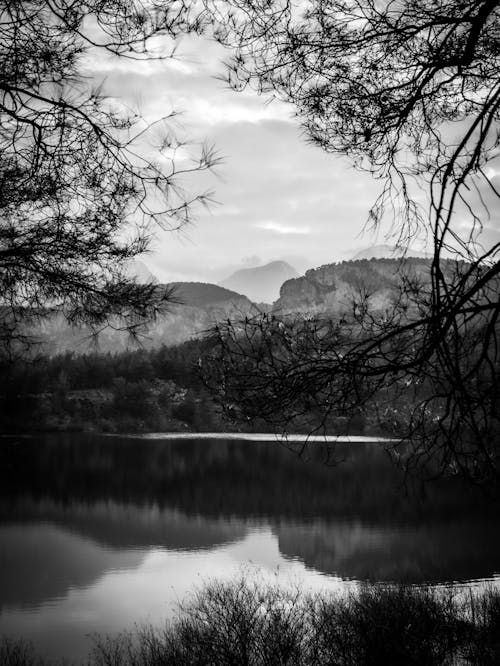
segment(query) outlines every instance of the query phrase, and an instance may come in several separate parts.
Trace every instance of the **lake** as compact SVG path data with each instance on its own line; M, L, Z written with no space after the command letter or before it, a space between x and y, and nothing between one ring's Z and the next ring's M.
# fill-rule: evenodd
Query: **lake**
M0 438L0 634L30 639L42 655L79 660L87 656L94 632L113 633L146 622L162 625L188 593L208 579L248 575L285 585L296 584L313 591L340 591L361 581L462 586L497 585L500 568L500 506L454 478L424 486L404 481L378 443L308 444L301 458L302 442L285 446L274 441L252 441L229 438L180 438L173 436L112 436L71 433L30 437ZM331 451L346 461L333 466Z

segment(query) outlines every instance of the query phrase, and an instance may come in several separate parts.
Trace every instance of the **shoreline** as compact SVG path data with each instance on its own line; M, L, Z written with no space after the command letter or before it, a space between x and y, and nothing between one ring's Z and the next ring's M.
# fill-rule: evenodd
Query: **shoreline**
M385 443L398 442L398 439L376 436L354 435L311 435L296 433L292 433L285 435L278 435L274 433L239 433L217 432L160 432L156 433L101 433L108 437L134 438L154 440L172 440L176 439L195 440L200 439L252 441L257 442L302 443Z

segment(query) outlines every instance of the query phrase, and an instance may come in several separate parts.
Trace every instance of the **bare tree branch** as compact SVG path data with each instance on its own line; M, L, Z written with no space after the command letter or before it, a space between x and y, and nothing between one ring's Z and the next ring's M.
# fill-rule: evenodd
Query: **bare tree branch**
M187 4L174 0L168 3L143 3L130 0L93 0L76 3L72 0L7 0L0 9L0 275L1 344L5 348L27 345L29 324L54 312L62 313L72 325L87 325L95 332L108 325L126 328L135 335L173 300L171 292L152 284L139 285L126 269L132 258L148 249L154 226L175 230L190 222L194 206L210 201L210 193L189 194L183 190L182 179L186 174L211 168L218 160L213 150L204 147L193 162L175 160L177 144L170 127L171 114L151 126L116 100L107 99L83 74L83 59L108 53L118 57L149 58L157 55L149 49L150 38L161 35L166 42L182 32L200 30L201 24ZM154 152L144 152L145 139L163 127L165 137Z
M219 380L218 398L243 418L263 417L283 428L299 414L327 427L330 415L362 409L395 431L413 451L404 464L428 469L428 473L461 473L478 482L498 480L500 445L500 361L498 351L500 242L483 245L484 226L498 220L499 189L494 179L500 146L500 6L496 0L386 0L309 0L298 5L287 0L205 0L207 14L213 22L215 38L234 50L226 69L226 80L235 90L250 86L262 93L271 94L293 105L309 140L326 151L349 156L357 168L368 171L381 182L381 194L369 212L369 224L377 226L389 218L399 245L407 245L417 234L426 233L433 243L432 259L424 265L426 276L420 284L403 273L394 287L393 307L388 311L374 311L368 293L361 291L346 316L289 319L275 316L224 325L215 330L212 349L204 363Z

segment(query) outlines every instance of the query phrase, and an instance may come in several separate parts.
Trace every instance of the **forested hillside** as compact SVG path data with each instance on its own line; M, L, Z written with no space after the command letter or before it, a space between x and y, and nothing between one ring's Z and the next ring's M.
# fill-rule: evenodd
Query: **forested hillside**
M351 308L354 300L358 300L360 295L367 296L371 307L376 310L388 308L404 283L410 281L424 286L430 284L430 259L409 257L405 259L364 259L328 264L307 271L304 276L289 280L282 285L279 298L275 305L275 310L284 313L298 312L339 314ZM445 267L451 272L454 268L454 263L450 261Z

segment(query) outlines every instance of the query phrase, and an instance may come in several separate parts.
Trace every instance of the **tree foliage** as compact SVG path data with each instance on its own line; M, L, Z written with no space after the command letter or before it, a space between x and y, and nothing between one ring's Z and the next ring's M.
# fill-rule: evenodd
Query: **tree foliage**
M30 340L26 323L54 311L63 313L72 325L88 324L94 332L107 325L125 326L133 333L167 306L172 294L153 285L138 284L126 269L132 258L148 249L153 224L174 230L189 222L193 203L207 203L207 194L187 196L181 179L191 172L208 168L216 162L213 151L203 147L195 159L176 162L176 150L183 145L173 137L167 116L152 126L118 99L106 98L85 73L107 56L141 60L151 57L169 57L165 46L161 52L150 47L152 37L160 38L168 46L179 33L199 30L199 19L191 18L189 7L181 0L142 3L131 0L28 0L22 2L7 0L0 9L0 304L0 336L3 347L13 349ZM145 147L161 134L154 151Z
M218 40L237 49L227 68L227 80L236 90L250 86L293 104L309 140L328 152L349 156L357 168L368 171L381 182L381 193L369 212L369 222L376 226L389 218L399 245L423 233L432 240L432 256L428 265L428 279L417 281L403 274L392 307L383 312L372 309L368 293L362 289L345 315L334 322L308 318L290 321L273 315L229 324L216 329L217 350L206 361L210 372L218 372L219 398L248 418L260 410L284 426L290 413L314 402L323 413L322 424L328 412L359 407L397 414L399 436L413 443L411 461L421 467L431 460L433 471L464 474L476 482L498 477L500 425L500 370L498 344L500 245L494 223L500 193L496 171L500 140L500 6L495 0L311 0L297 5L288 0L232 0L208 3Z

